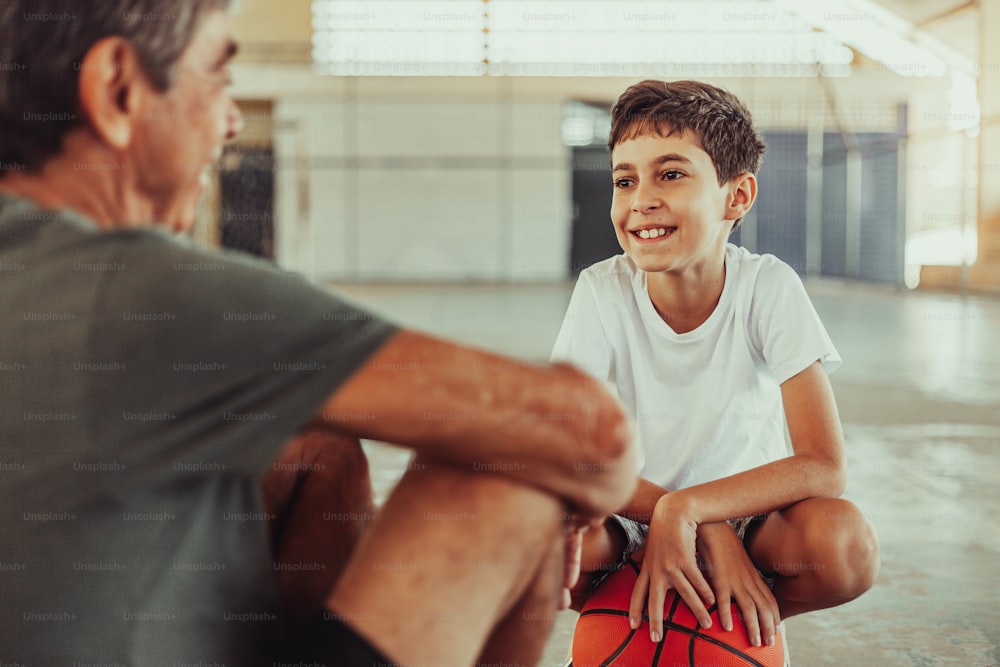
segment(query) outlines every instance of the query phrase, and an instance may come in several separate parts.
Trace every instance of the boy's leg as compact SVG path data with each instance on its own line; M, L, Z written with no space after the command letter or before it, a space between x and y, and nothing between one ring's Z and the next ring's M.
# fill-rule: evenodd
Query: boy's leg
M327 607L336 618L342 619L392 661L408 666L471 665L481 656L516 655L521 664L534 664L540 658L556 607L563 576L566 530L564 505L553 496L501 476L474 473L418 458L410 467L359 544L335 590L327 600Z
M858 508L847 500L832 498L810 498L770 514L749 538L748 551L753 562L762 572L775 574L777 579L773 591L783 619L805 612L839 605L858 597L872 586L879 570L878 545L873 528Z

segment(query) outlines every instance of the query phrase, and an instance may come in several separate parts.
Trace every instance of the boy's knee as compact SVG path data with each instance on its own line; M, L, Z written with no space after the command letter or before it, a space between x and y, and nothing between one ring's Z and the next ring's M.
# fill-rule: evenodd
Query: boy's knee
M853 503L840 499L830 499L825 503L824 511L816 515L810 523L806 538L811 547L810 552L816 556L816 561L822 565L816 570L826 589L833 595L846 601L858 597L872 587L879 571L879 554L878 541L873 527L864 515Z

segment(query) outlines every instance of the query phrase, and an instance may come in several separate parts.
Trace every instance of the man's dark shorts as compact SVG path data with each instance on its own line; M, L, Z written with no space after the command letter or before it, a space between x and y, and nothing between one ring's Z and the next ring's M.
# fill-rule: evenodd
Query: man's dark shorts
M323 612L315 617L305 629L291 640L289 651L291 659L304 665L327 667L398 667L398 665L385 657L364 638L341 620L329 612Z

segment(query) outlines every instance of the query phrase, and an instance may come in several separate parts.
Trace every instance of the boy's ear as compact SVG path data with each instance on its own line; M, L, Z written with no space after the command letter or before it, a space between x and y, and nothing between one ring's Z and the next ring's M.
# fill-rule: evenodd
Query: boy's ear
M757 183L755 175L751 173L745 173L730 180L725 220L734 221L744 217L750 210L756 198L757 192Z
M80 108L85 122L104 144L122 151L130 142L144 92L149 86L134 49L128 41L120 37L113 36L100 40L89 49L80 64L79 92Z

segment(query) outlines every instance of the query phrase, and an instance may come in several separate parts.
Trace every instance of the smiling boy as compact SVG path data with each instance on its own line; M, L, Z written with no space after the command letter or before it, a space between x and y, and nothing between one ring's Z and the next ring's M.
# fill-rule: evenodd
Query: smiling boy
M629 556L644 551L642 569L631 599L630 622L635 629L647 612L652 641L661 640L664 595L675 588L706 628L711 622L705 606L718 601L724 629L732 629L728 603L735 602L743 615L752 644L771 643L780 618L848 602L870 588L878 571L877 542L870 524L852 503L839 498L845 484L843 438L834 397L827 376L842 362L793 269L774 256L753 254L728 242L728 237L753 206L764 145L746 108L734 95L704 83L644 81L627 89L613 109L610 141L613 188L611 220L623 253L582 271L552 355L577 364L616 390L634 424L642 480L630 503L617 515L584 536L584 577L573 591L577 610L602 577ZM793 452L786 450L786 425Z

